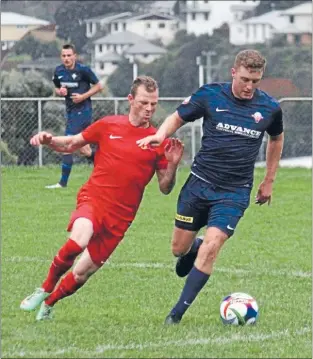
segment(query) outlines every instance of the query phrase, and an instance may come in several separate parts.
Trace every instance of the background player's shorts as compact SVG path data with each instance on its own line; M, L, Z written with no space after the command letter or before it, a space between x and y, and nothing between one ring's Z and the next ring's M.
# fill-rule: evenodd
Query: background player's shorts
M229 237L233 235L235 229L240 219L249 205L250 199L251 188L241 187L230 189L222 188L211 183L206 182L191 174L182 188L178 199L177 208L177 213L175 219L175 223L176 227L192 231L197 231L206 225L208 227L216 227L226 233Z
M89 108L88 110L84 110L76 112L67 112L66 115L66 127L65 134L66 136L79 134L81 132L91 124L92 120L92 112Z
M81 218L88 218L93 224L94 233L87 246L88 251L93 262L99 267L103 265L113 252L123 238L125 233L131 224L125 221L116 221L116 216L111 215L108 213L104 213L103 215L99 215L99 211L91 204L86 202L78 204L76 210L73 211L67 229L70 232L76 219Z

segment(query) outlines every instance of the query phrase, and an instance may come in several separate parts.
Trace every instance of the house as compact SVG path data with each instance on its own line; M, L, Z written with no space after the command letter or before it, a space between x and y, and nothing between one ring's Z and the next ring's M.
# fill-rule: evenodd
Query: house
M294 7L293 7L281 12L280 16L283 17L287 20L287 24L285 28L275 30L273 34L280 35L284 35L287 43L292 44L298 44L311 46L312 42L312 2L307 2Z
M198 36L202 34L207 34L212 35L214 30L218 28L225 23L229 24L237 19L241 18L246 11L250 11L257 5L259 1L223 1L191 0L179 1L180 5L180 11L185 13L186 28L187 34L194 34Z
M283 29L287 24L287 19L280 16L281 12L282 11L276 10L269 12L262 15L231 23L229 28L230 32L230 43L234 45L245 45L259 43L264 43L272 38L275 30Z
M40 27L50 25L48 21L12 12L1 12L1 49L5 51L13 47L15 43L21 39L26 33L32 30L38 29Z
M237 45L242 45L260 43L265 43L273 39L277 35L284 35L287 43L299 43L309 45L311 44L312 32L312 3L307 2L285 10L277 10L271 11L256 17L252 17L244 20L234 22L230 24L230 43Z
M150 63L161 56L166 53L166 50L147 41L145 37L140 36L135 33L128 31L121 32L115 32L95 40L93 42L95 51L93 55L92 66L97 74L104 78L108 76L118 67L118 63L123 59L126 58L133 61L138 61L146 63Z
M180 19L174 16L156 12L152 12L141 14L136 14L128 12L118 14L110 14L85 20L86 26L86 36L89 38L93 38L100 31L107 33L111 33L127 31L137 34L144 37L149 41L154 40L159 40L164 46L171 42L174 37L176 32L182 28L184 24L181 23Z

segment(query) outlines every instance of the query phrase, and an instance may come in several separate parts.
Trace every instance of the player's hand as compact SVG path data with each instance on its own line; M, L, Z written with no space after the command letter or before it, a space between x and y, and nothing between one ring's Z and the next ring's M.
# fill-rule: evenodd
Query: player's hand
M53 135L47 132L43 131L35 135L30 139L30 144L34 146L47 145L51 144L52 139Z
M67 96L68 92L66 87L61 87L59 90L60 97L61 96Z
M157 134L149 136L148 136L142 139L136 141L137 145L142 148L145 149L146 149L150 146L155 147L160 146L160 145L164 140L165 138Z
M272 192L272 190L273 182L265 181L263 181L260 185L258 189L257 194L255 198L255 204L264 205L262 204L268 203L269 206L271 202Z
M164 154L168 162L178 165L182 157L184 150L184 145L179 139L175 138L171 138L164 148L165 150Z
M72 101L75 103L79 103L85 100L84 96L82 95L84 94L73 93L71 97Z

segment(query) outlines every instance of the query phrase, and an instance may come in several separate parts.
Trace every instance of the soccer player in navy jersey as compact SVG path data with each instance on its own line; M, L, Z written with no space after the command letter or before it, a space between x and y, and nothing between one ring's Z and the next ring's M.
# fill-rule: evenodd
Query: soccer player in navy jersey
M183 102L172 115L168 116L155 135L141 139L136 143L141 147L160 144L186 123L203 117L203 134L201 147L195 158L191 167L191 172L179 195L172 242L172 253L177 256L176 273L181 277L188 275L179 300L166 318L165 324L176 324L180 322L184 314L207 282L212 272L214 263L221 248L228 238L232 236L240 219L249 205L253 180L254 166L265 131L269 135L266 156L266 174L258 189L255 202L260 205L266 203L270 204L274 182L283 147L283 129L282 112L279 102L258 88L265 69L266 59L256 50L243 50L237 54L231 73L233 78L231 83L213 83L204 85ZM196 237L199 230L205 226L207 227L203 238Z
M92 118L92 107L90 97L102 90L102 84L92 70L87 66L76 61L76 51L74 45L70 44L66 44L62 46L61 56L62 64L56 67L53 79L54 84L56 88L56 95L65 97L66 111L66 126L65 135L75 135L81 132L91 124ZM60 181L56 184L45 187L49 189L56 188L63 188L67 186L73 163L73 154L63 154L62 159L62 173ZM89 144L80 149L80 153L85 156L92 162L94 154Z

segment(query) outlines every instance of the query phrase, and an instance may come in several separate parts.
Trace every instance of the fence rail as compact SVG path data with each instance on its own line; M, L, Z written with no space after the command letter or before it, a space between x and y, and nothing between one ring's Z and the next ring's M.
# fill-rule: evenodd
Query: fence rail
M37 165L41 166L54 163L60 163L60 155L42 146L37 149L29 145L29 138L35 133L44 129L60 135L64 135L65 125L65 102L63 98L51 97L41 97L37 98L1 98L1 165ZM312 97L289 97L280 99L280 103L284 114L285 140L283 158L306 156L312 155ZM202 120L186 124L175 133L185 144L184 162L190 164L201 145ZM114 97L93 97L93 116L94 120L110 114L128 113L128 98ZM185 99L180 97L160 97L158 108L154 116L155 125L160 123ZM263 161L265 157L267 136L265 136L260 150L258 160ZM75 160L79 162L81 158L77 155Z

